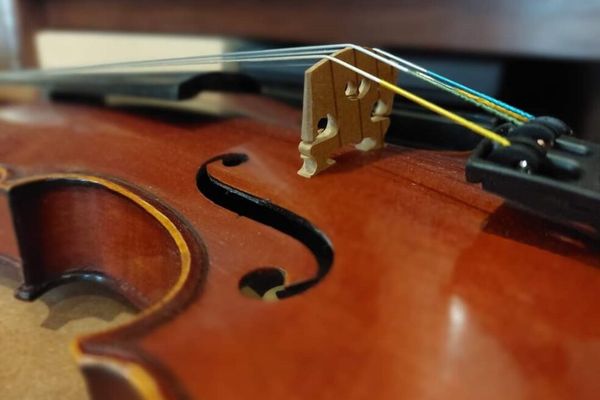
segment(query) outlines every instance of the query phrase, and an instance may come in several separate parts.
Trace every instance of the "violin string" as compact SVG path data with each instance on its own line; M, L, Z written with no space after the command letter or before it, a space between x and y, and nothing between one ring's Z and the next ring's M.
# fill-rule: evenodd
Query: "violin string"
M439 115L443 116L475 133L491 140L503 146L510 146L510 141L504 137L496 133L466 119L452 112L424 99L381 78L371 74L353 65L343 61L330 55L310 55L296 54L289 56L282 56L276 55L267 57L251 58L243 58L248 62L281 61L299 59L327 59L340 65L352 71L409 100Z
M377 48L373 48L374 52L381 54L391 59L404 64L409 65L413 68L434 78L470 94L486 100L490 102L498 105L522 117L523 121L526 121L534 118L534 116L526 112L492 97L468 87L441 75L410 62L393 54Z
M400 95L409 100L414 102L431 111L443 116L464 127L504 146L511 144L507 139L460 116L430 102L408 91L352 65L327 54L319 53L315 50L306 50L295 49L290 56L288 51L269 51L265 57L265 52L245 52L241 55L233 53L222 55L199 57L188 57L175 60L156 60L127 63L108 64L92 67L81 67L66 69L58 69L53 72L60 74L76 71L87 73L91 70L148 65L156 66L167 62L172 66L174 61L180 63L194 62L196 66L201 58L203 64L215 63L244 62L287 61L305 59L326 59L339 64L395 93ZM36 76L35 73L42 74L42 71L25 71L26 76ZM12 77L23 80L23 74L13 73ZM407 68L397 65L395 68L408 72ZM11 74L5 74L2 78L10 80ZM261 57L252 56L259 53Z
M429 71L415 64L386 52L381 51L385 57L365 48L356 45L348 44L347 46L385 63L401 71L409 74L421 80L423 80L437 87L442 90L449 92L465 101L484 109L489 112L520 126L526 119L522 119L519 115L503 106L504 103L500 104L501 102L488 96L482 98L475 94L466 94L465 90L461 90L452 86L452 81L447 78L445 82L441 82L433 76L429 75ZM462 87L468 90L472 90L464 86ZM404 66L399 64L400 61ZM516 111L523 113L521 110Z
M295 54L293 55L273 55L266 57L250 58L252 57L244 57L243 60L249 62L284 61L306 59L327 59L340 65L352 71L409 100L439 115L443 116L475 133L491 140L503 146L510 146L510 141L502 136L477 124L470 121L452 112L424 99L381 78L371 74L353 65L327 54L315 55ZM230 59L226 62L236 62L240 59Z
M212 62L224 62L228 61L245 62L245 58L252 57L302 55L324 55L323 51L330 51L348 47L365 54L437 87L450 93L491 113L518 125L527 120L533 118L533 116L472 89L427 70L418 65L379 49L370 50L353 44L336 44L328 45L305 46L290 48L244 51L225 53L224 54L177 58L116 63L84 67L59 68L41 71L23 71L17 75L16 80L43 78L56 74L91 73L122 68L159 67L170 66L195 66ZM10 74L2 76L5 81L10 79ZM400 62L406 66L400 66Z
M323 55L323 51L332 51L336 49L349 47L365 54L437 87L438 88L449 92L465 101L472 103L502 118L520 125L524 120L518 116L525 114L532 118L532 116L485 95L436 74L432 76L432 72L406 60L379 49L370 50L353 44L337 44L329 45L306 46L291 48L245 51L227 53L223 54L189 57L116 63L84 67L59 68L41 71L21 71L11 80L40 79L53 75L58 75L78 73L94 73L98 71L108 71L120 68L131 68L175 66L196 66L203 63L232 61L243 62L249 57L263 56L314 55ZM6 74L0 77L5 81L10 80L11 74ZM398 62L404 63L406 67L400 66ZM445 79L442 83L437 77ZM375 54L375 50L383 55ZM459 89L454 85L460 85Z
M363 76L385 88L439 115L443 116L452 121L482 136L503 146L508 146L511 144L508 139L498 134L460 116L429 101L418 96L389 82L334 57L328 56L327 58L353 71L358 74Z
M529 120L534 118L534 116L506 103L454 81L432 71L426 69L414 63L378 48L369 49L353 44L347 43L343 44L316 46L308 46L297 48L297 51L306 50L351 48L365 54L389 65L403 72L406 72L419 79L424 80L443 90L450 92L464 100L475 104L500 117L508 120L518 125ZM274 49L273 53L277 53L277 49Z
M524 118L519 114L517 114L510 110L504 109L493 103L485 99L479 98L472 94L457 88L452 87L449 85L436 80L428 76L423 76L423 80L427 81L432 85L446 91L451 92L456 96L467 102L474 104L476 106L517 125L521 125L525 122Z
M5 72L0 74L3 80L15 79L39 78L49 76L58 76L77 73L83 74L110 71L122 72L118 68L124 68L134 70L137 68L175 66L196 66L203 64L227 62L242 62L247 58L253 58L267 56L272 53L275 56L290 56L295 54L302 55L322 55L327 54L320 50L301 52L282 52L283 49L277 49L278 54L274 51L266 50L235 52L188 57L134 61L83 66L60 68L52 68L40 70L26 70L11 72Z
M256 51L238 52L237 54L287 55L296 54L307 54L307 52L332 51L337 49L350 48L365 54L389 65L401 71L409 74L427 82L441 89L449 92L459 97L463 100L474 104L502 118L519 125L528 120L534 118L532 115L468 87L437 74L405 59L401 58L377 48L371 50L354 44L348 43L344 44L306 46L291 48L262 50ZM404 64L404 67L399 64Z
M469 102L491 113L518 125L529 119L533 118L533 116L504 103L430 71L418 65L379 49L372 50L353 44L343 44L306 46L291 48L275 49L229 53L232 55L248 56L261 55L295 55L317 54L321 51L327 51L331 52L336 49L351 48L364 54L387 64L394 68L431 84L442 90L449 92L467 102ZM445 79L441 83L439 78ZM374 52L377 50L381 55Z

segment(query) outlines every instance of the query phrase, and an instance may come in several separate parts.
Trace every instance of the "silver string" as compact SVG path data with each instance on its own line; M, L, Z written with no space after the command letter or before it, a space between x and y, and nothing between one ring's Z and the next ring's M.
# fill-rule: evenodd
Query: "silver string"
M43 79L48 77L72 74L86 74L102 72L123 72L119 69L153 68L169 66L179 67L205 65L210 64L277 61L288 61L306 59L322 59L327 58L337 63L337 59L329 57L333 51L349 47L368 56L376 59L398 70L408 74L435 86L502 118L518 124L523 123L513 118L510 114L486 105L460 93L460 89L465 90L478 97L483 98L503 108L508 109L521 115L531 116L530 115L490 97L442 77L406 60L379 49L370 50L353 44L336 44L332 45L303 46L301 47L261 50L243 51L220 54L169 59L147 60L76 67L41 70L32 70L18 71L0 74L0 81L7 82L24 82L28 80ZM366 72L357 68L355 72L359 71Z

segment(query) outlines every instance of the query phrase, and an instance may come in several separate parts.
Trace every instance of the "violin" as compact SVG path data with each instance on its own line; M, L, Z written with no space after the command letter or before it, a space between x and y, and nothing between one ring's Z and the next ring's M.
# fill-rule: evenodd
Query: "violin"
M416 399L595 398L598 393L600 314L597 300L600 284L596 205L598 201L597 145L573 138L567 125L551 117L536 117L380 50L344 45L240 53L61 70L6 73L0 81L37 84L69 102L40 100L27 104L4 104L0 108L2 266L18 271L23 281L15 297L29 302L58 286L77 281L95 282L126 298L139 312L132 320L108 330L78 337L70 347L92 399ZM394 93L485 137L473 151L433 150L384 142L387 136L402 137L391 122ZM264 87L248 74L212 71L188 76L134 70L172 65L209 65L213 63L262 63L309 59L312 64L305 72L302 110L260 94ZM229 105L267 112L270 118L193 116L73 101L73 94L85 97L114 95L161 100L191 96L190 81L204 90L229 93ZM507 121L487 128L413 94L396 84L398 75L412 74Z

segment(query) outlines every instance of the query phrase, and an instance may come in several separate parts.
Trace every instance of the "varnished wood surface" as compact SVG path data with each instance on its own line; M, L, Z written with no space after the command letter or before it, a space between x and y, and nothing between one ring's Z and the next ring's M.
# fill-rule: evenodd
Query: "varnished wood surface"
M500 0L489 2L466 0L442 1L438 0L414 1L306 1L302 2L256 1L203 1L177 0L166 3L159 0L107 0L100 2L93 0L59 0L45 1L30 0L18 2L22 8L24 54L26 61L33 61L32 33L40 29L70 29L208 34L245 37L259 39L318 43L353 42L369 45L476 53L508 54L600 60L600 45L596 39L599 35L600 4L593 0L564 0L546 1Z
M296 175L299 128L288 124L298 116L291 112L283 125L247 119L220 120L171 118L82 106L40 105L3 106L0 110L0 161L21 176L61 172L92 173L126 182L180 215L180 228L194 230L205 247L208 265L200 290L159 325L145 326L143 320L122 330L82 340L83 352L138 362L150 372L166 398L231 399L435 398L464 399L595 399L600 390L596 372L600 367L600 318L597 297L600 286L600 260L597 247L573 233L505 206L501 201L464 182L464 154L444 154L389 146L382 151L365 154L350 152L336 157L339 163L311 181ZM282 266L294 281L314 274L315 264L309 251L289 236L215 205L198 192L194 179L201 164L218 154L235 152L248 154L249 162L233 168L211 163L208 170L221 181L272 202L308 219L331 239L335 257L331 270L319 284L302 294L272 304L241 296L237 282L245 273L259 266ZM97 394L106 389L106 376L87 374ZM113 219L115 231L129 229L126 216ZM140 282L138 290L153 291L156 284ZM79 229L80 219L68 221Z

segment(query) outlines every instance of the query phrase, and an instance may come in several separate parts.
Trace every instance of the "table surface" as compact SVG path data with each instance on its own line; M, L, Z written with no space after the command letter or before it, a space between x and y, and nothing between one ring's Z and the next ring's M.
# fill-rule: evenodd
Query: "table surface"
M145 32L227 36L286 42L329 43L340 42L434 51L457 52L464 54L519 55L600 61L600 23L600 3L594 0L497 0L492 2L468 0L375 1L310 0L299 2L281 2L252 0L208 1L176 0L165 2L158 0L62 0L58 1L24 0L18 2L19 32L22 59L27 65L35 62L35 32L46 29Z
M90 332L97 332L110 326L123 323L133 316L133 310L119 300L110 296L106 290L94 285L84 283L70 284L52 290L34 302L25 302L15 299L13 294L18 284L18 278L14 274L0 267L0 307L3 311L0 321L0 379L1 397L5 400L53 399L78 400L88 398L83 377L69 351L70 342L74 337Z

